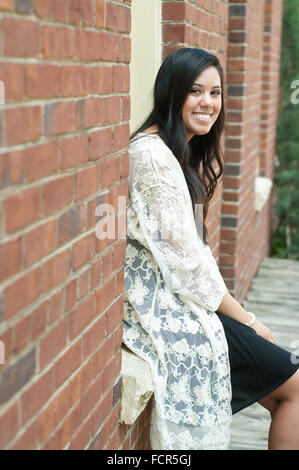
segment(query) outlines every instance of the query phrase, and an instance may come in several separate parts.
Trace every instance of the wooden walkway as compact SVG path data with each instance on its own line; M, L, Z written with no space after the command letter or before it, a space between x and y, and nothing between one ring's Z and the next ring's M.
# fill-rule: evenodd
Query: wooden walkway
M299 261L283 260L272 258L266 258L262 264L256 277L253 282L245 304L246 309L254 312L259 320L270 328L278 345L299 356ZM230 450L267 450L268 432L270 424L270 416L268 411L258 404L254 404L233 416L231 432Z

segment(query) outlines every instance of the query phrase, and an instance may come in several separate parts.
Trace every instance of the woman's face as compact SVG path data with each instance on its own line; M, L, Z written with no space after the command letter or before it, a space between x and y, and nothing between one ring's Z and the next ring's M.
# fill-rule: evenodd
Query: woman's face
M219 74L217 70L214 66L209 66L200 73L193 84L182 109L182 115L184 123L186 127L188 137L188 141L195 135L203 135L208 133L215 122L220 112L222 104L221 87L221 82Z

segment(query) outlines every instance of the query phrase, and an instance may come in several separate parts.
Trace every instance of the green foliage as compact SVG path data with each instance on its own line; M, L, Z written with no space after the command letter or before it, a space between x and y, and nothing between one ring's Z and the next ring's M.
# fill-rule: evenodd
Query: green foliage
M299 84L299 0L284 0L281 57L280 82L281 93L276 140L276 146L279 164L275 167L274 183L277 189L277 199L274 209L278 222L278 226L272 237L272 255L285 258L299 259L299 94L298 90ZM291 83L297 80L296 88L291 88Z

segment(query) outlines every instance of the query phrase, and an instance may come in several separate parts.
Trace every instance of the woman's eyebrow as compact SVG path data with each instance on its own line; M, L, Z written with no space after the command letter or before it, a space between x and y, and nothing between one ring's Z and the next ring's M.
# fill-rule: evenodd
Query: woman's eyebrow
M205 85L198 83L197 83L195 82L193 86L205 87L203 86ZM220 86L216 85L218 86L214 86L211 88L221 88L221 86Z

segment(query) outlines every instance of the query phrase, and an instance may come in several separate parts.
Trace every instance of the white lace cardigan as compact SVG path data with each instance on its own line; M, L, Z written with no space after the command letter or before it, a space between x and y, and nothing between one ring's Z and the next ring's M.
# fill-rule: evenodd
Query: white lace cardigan
M153 450L174 450L227 449L229 443L231 418L231 386L227 344L222 325L215 313L227 289L209 246L204 245L198 233L186 180L178 161L159 136L138 133L129 146L130 164L129 187L130 195L127 216L127 241L125 271L125 305L123 342L134 352L150 364L154 385L154 400L151 419L151 445Z

